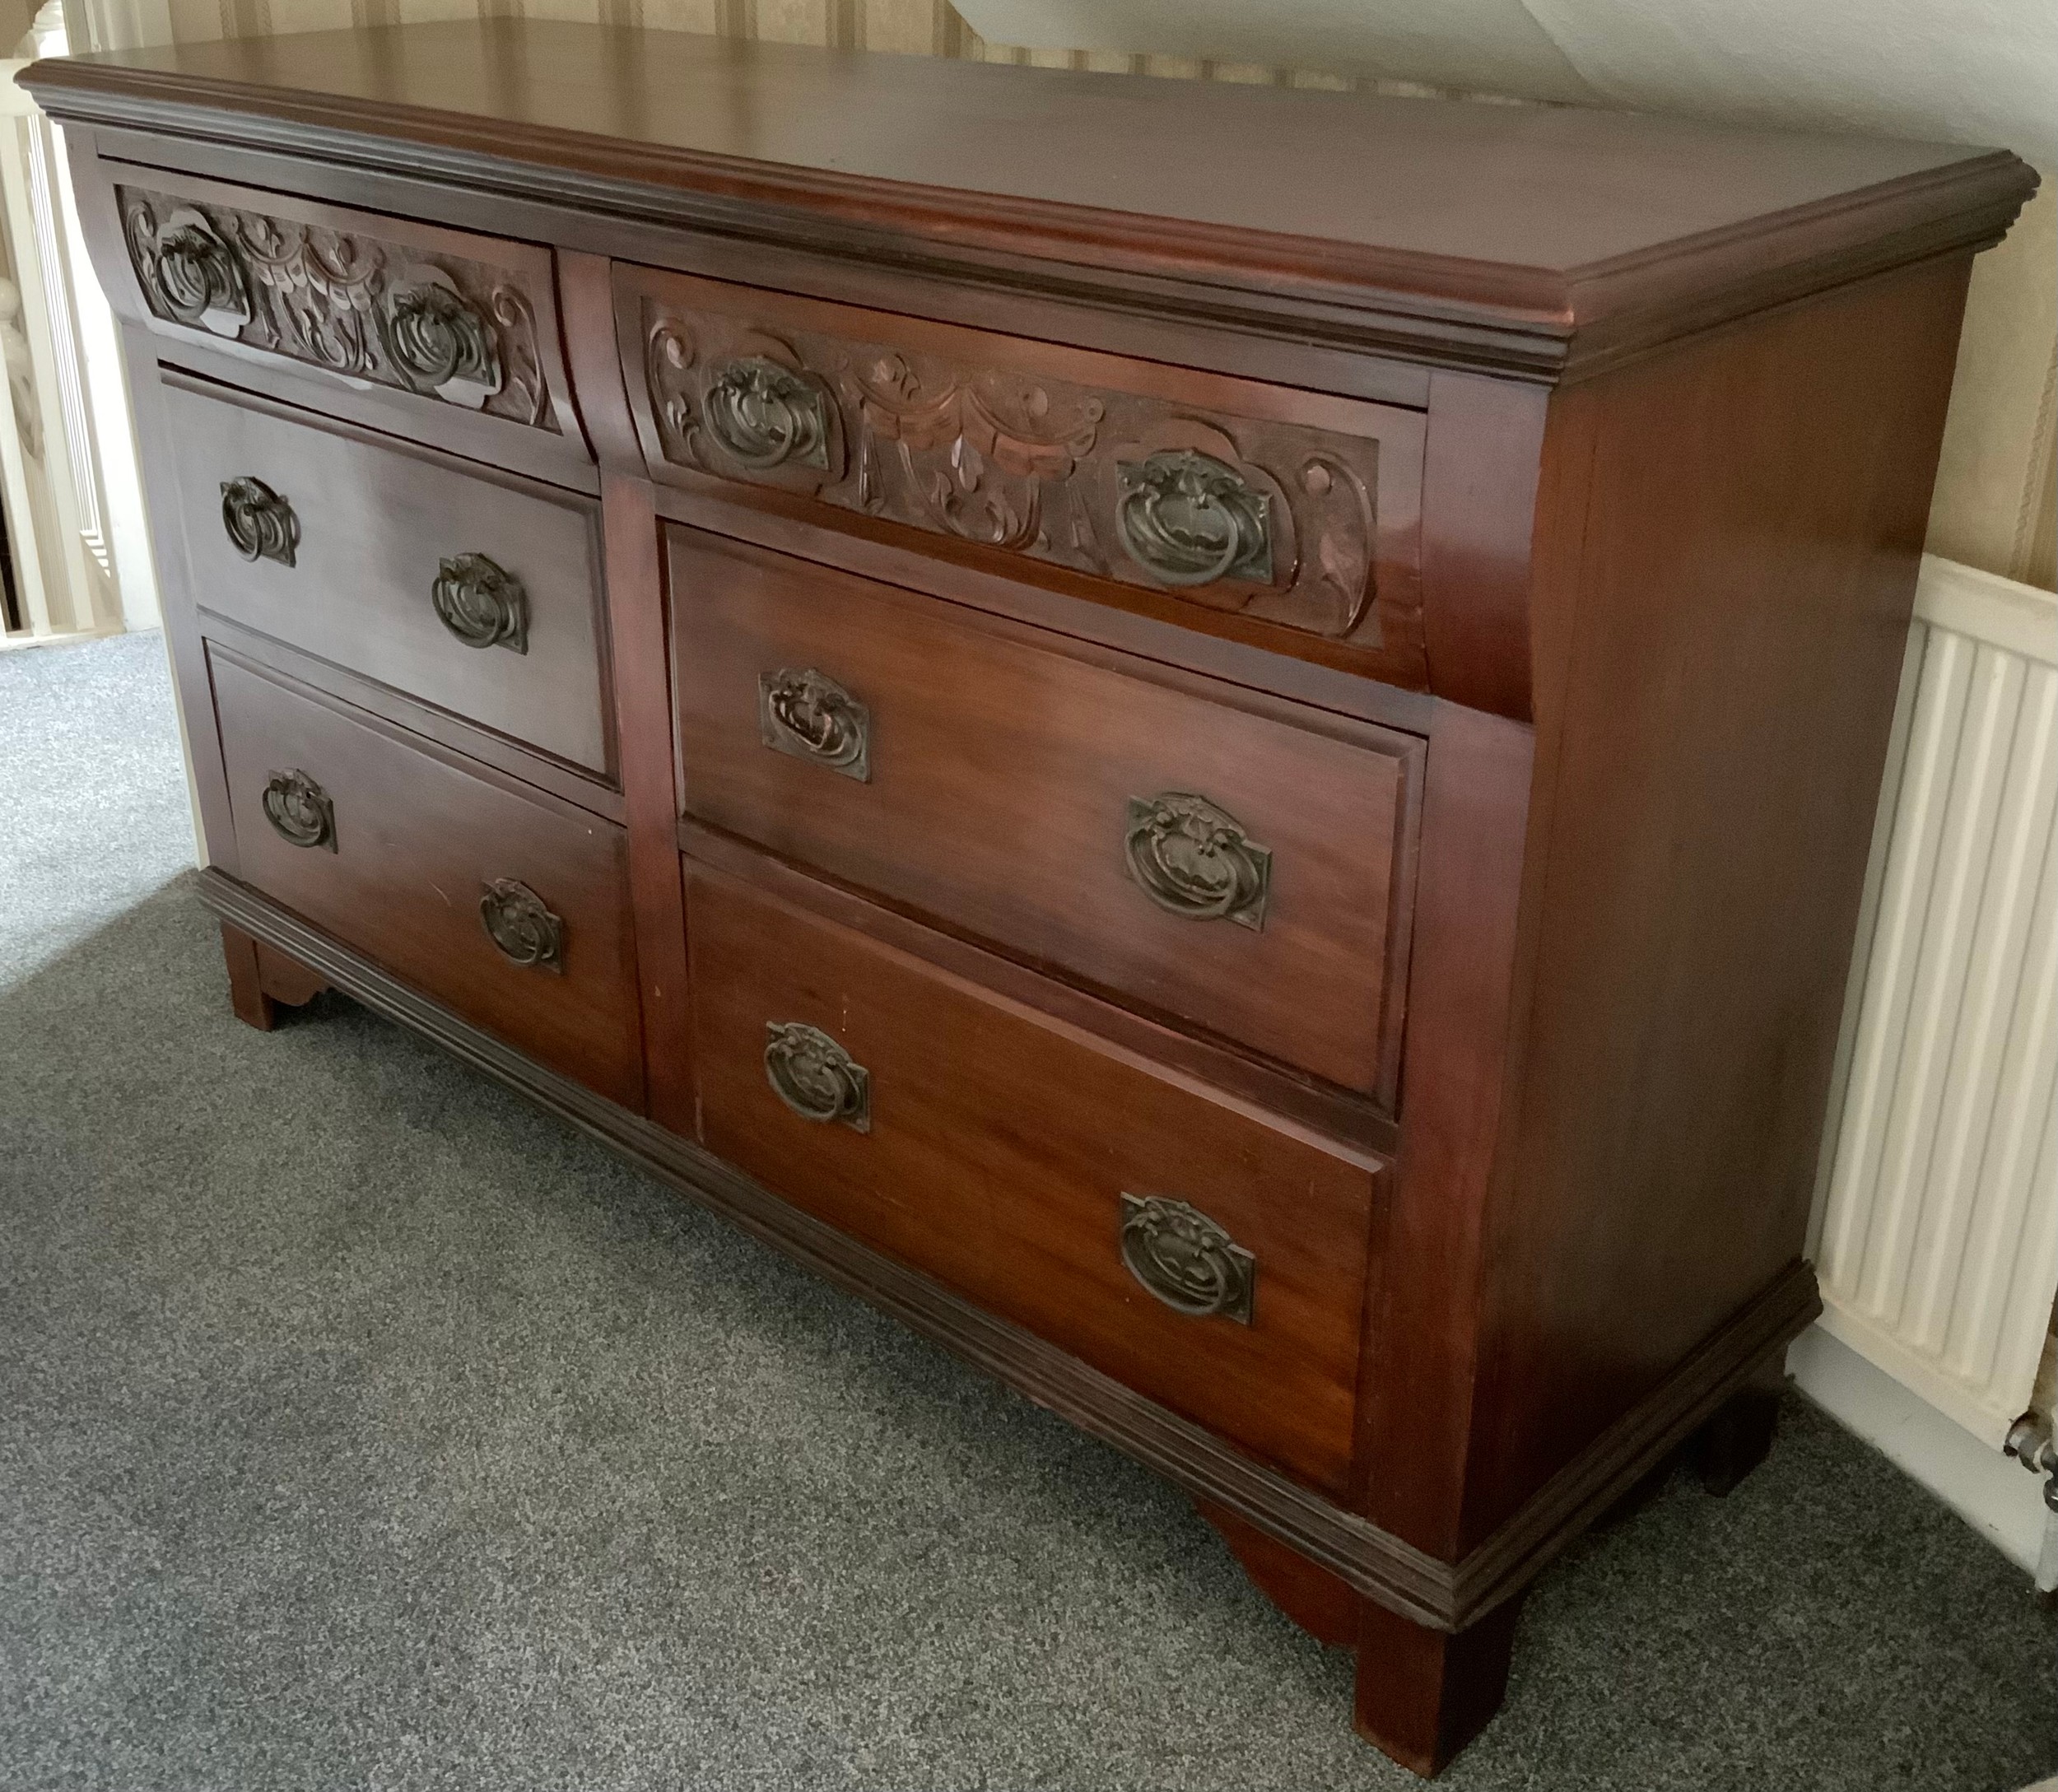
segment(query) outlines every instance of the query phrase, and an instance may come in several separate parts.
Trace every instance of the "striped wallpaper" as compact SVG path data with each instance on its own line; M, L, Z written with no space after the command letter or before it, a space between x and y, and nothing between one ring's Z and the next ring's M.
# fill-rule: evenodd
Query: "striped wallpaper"
M71 0L65 8L73 43L81 47L123 47L477 16L555 18L714 34L747 39L1108 72L1399 94L1492 99L1491 95L1456 95L1411 81L1337 76L1287 67L1137 54L1035 50L988 44L966 26L947 0Z

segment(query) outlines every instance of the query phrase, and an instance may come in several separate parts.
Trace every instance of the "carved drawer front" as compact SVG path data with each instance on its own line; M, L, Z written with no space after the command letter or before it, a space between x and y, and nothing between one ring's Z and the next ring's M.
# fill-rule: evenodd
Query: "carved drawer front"
M688 905L696 1071L706 1145L794 1202L1320 1487L1339 1488L1348 1475L1376 1160L1347 1157L907 956L688 862Z
M675 528L668 535L677 728L686 813L1179 1025L1228 1039L1382 1101L1390 1101L1398 1050L1401 952L1421 747L1419 739L1250 694L762 550Z
M384 439L316 423L277 406L172 377L164 385L165 405L180 449L177 466L193 596L198 605L455 713L566 761L605 776L612 763L596 508L589 500Z
M233 817L237 874L473 1022L627 1107L642 1106L640 1027L622 829L497 775L465 767L454 756L244 662L216 643L208 652Z
M1193 622L1198 610L1278 626L1283 643L1306 636L1348 648L1348 662L1390 682L1418 688L1426 683L1417 564L1423 425L1419 413L629 267L617 268L617 330L647 461L659 480L806 497L831 524L869 519L1096 580L1099 596Z
M393 395L402 407L444 407L579 440L561 351L550 250L156 170L137 170L133 181L118 181L111 196L141 309L158 330L240 357L315 376L311 393L328 378Z

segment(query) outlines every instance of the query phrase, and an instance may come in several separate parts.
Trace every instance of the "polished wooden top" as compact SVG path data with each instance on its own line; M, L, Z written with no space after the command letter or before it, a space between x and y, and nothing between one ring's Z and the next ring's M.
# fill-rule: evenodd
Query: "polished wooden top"
M1246 280L1430 295L1564 328L1651 298L1652 283L1683 287L1904 235L1892 258L1998 235L2032 183L2025 167L2004 152L1825 134L1739 130L1699 122L1577 108L1450 102L1030 68L540 21L482 20L188 44L35 64L21 77L56 114L277 146L310 132L407 149L387 162L477 184L509 181L508 163L748 203L791 205L931 240L1069 261L1179 272L1232 269ZM605 198L589 177L581 202Z

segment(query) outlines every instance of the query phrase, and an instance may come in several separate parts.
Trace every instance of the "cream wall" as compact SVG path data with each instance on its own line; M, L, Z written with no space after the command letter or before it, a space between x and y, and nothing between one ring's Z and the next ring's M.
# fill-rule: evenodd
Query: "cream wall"
M1455 91L1362 75L1344 77L1267 65L1119 54L1015 49L984 43L943 0L66 0L65 12L74 47L108 48L456 16L520 14L718 33L748 38L1196 78L1419 94ZM1980 260L1973 282L1930 524L1930 551L1987 570L2053 589L2058 390L2058 185L2046 169L2044 186L2007 243Z

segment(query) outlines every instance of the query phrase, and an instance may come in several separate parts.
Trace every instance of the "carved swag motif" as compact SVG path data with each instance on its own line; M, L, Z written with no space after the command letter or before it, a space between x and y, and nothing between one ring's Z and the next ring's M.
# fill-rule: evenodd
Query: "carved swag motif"
M212 203L202 204L124 188L119 193L125 241L147 303L161 319L355 379L554 431L558 429L537 351L537 321L528 298L499 268L449 257L407 258L404 251L371 239Z
M1159 400L794 329L775 334L729 316L645 300L645 372L662 453L672 463L720 477L775 485L834 505L1331 636L1349 635L1364 621L1372 598L1377 443L1308 427L1193 413Z

